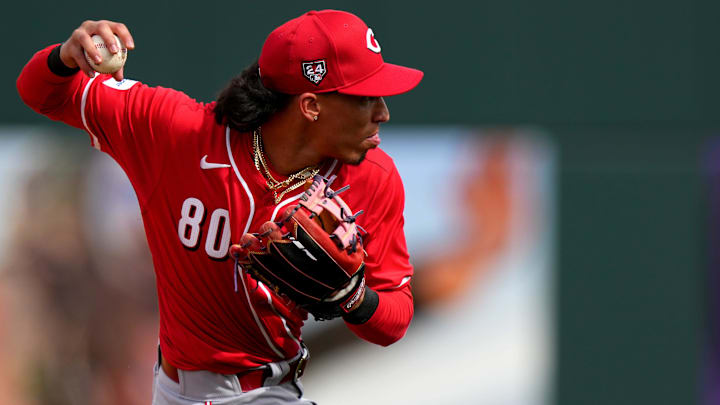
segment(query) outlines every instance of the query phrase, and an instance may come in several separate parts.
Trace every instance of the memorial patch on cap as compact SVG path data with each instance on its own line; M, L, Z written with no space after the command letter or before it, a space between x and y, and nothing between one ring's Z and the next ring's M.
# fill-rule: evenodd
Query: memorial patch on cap
M303 62L302 67L304 76L311 82L316 85L320 83L326 75L327 72L325 59L308 62Z

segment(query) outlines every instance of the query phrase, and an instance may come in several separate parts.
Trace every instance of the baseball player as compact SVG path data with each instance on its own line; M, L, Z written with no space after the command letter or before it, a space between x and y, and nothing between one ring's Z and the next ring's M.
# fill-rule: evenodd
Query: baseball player
M121 165L136 191L156 274L160 317L158 362L155 368L153 404L307 404L299 379L309 357L300 330L309 313L320 319L340 318L360 338L386 347L404 336L414 312L410 284L412 274L403 229L404 190L392 159L379 148L379 126L391 118L383 97L408 92L420 82L423 72L384 62L374 31L355 15L337 10L311 11L280 26L267 37L257 61L231 80L215 102L203 104L176 90L150 86L123 77L122 69L112 75L94 73L85 58L99 57L90 36L98 33L109 45L115 33L131 50L135 45L125 25L109 21L85 21L64 43L52 45L34 54L16 81L21 98L35 111L88 132L92 146L110 155ZM338 249L323 239L327 215L319 206L337 206L333 219L349 238L328 235ZM323 227L305 228L322 220ZM294 222L304 209L309 214ZM336 279L323 279L330 272Z

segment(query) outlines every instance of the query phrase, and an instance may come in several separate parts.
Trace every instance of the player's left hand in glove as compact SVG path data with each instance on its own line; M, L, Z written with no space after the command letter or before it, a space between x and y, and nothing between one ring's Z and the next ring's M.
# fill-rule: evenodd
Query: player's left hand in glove
M337 195L349 187L345 187L335 192L329 187L334 178L326 179L321 176L316 176L295 207L289 207L278 222L269 221L262 225L259 233L243 235L239 244L231 246L230 253L252 277L272 288L275 292L286 296L312 314L317 320L331 319L351 312L361 304L365 294L364 259L366 255L362 245L361 229L354 221L362 211L353 214L345 202Z

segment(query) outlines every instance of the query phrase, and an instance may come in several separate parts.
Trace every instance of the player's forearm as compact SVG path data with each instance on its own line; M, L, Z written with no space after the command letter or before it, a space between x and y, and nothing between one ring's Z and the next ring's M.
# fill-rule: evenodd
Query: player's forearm
M83 83L84 75L74 74L78 71L63 66L59 59L53 61L53 57L49 59L51 52L59 45L53 45L38 52L34 55L22 70L16 82L17 89L22 100L30 107L37 112L55 120L61 120L73 126L81 128L82 124L79 114L79 107L74 108L77 94Z
M351 330L359 337L370 342L383 346L387 346L401 339L405 334L412 318L414 312L412 295L408 284L404 288L397 290L376 292L378 300L376 308L374 312L366 322L362 323L353 323L346 318L346 323Z

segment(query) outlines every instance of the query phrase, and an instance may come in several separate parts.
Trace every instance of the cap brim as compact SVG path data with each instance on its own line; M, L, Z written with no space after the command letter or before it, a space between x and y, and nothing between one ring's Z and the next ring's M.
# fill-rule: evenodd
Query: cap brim
M401 94L409 91L418 85L424 75L422 71L415 69L387 63L384 63L382 67L373 74L361 80L346 87L338 89L337 92L344 94L361 96L380 97L391 96Z

